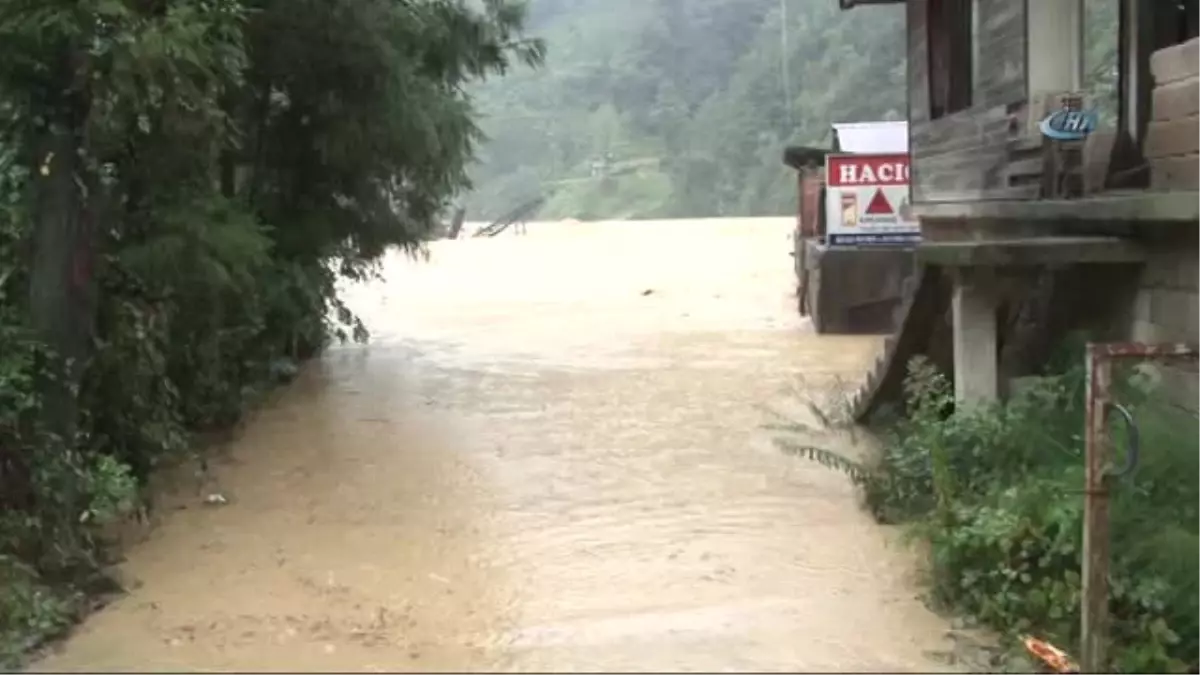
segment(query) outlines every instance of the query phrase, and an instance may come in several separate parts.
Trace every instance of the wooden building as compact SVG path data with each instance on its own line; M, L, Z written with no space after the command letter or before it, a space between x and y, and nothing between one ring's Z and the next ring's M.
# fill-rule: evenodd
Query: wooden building
M1087 34L1086 40L1109 40L1117 55L1113 110L1085 140L1067 144L1045 137L1038 125L1066 104L1090 107L1097 98L1085 80L1084 0L838 0L843 9L883 4L906 4L908 112L912 203L921 223L923 240L916 257L923 268L905 303L906 316L860 397L859 412L866 415L880 396L895 391L909 356L924 351L953 370L959 400L988 400L1003 395L1007 380L1039 367L1051 342L1069 329L1092 326L1116 339L1196 343L1198 330L1197 259L1200 95L1197 26L1199 0L1109 0L1120 18L1111 34Z

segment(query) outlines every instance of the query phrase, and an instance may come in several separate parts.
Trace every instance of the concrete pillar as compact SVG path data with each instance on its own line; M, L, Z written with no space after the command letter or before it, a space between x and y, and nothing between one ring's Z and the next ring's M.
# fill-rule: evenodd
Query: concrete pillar
M998 398L997 305L993 286L981 270L967 269L960 272L955 278L952 299L955 396L958 402L967 404L995 402Z

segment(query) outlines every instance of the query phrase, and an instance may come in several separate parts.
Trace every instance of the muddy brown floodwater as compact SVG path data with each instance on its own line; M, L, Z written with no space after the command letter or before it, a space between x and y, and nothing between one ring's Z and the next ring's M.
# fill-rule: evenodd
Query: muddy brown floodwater
M929 653L942 648L946 625L916 600L912 557L861 510L844 476L781 454L771 445L764 406L782 408L861 376L881 345L873 338L818 337L794 312L788 219L772 219L529 225L528 235L434 243L430 262L389 259L385 282L349 289L346 296L375 334L370 345L339 348L304 369L297 381L254 418L214 468L211 487L229 497L227 506L204 507L197 492L184 492L147 539L131 548L122 572L136 589L90 618L62 648L36 665L38 670L211 671L515 670L526 671L927 671L945 668Z

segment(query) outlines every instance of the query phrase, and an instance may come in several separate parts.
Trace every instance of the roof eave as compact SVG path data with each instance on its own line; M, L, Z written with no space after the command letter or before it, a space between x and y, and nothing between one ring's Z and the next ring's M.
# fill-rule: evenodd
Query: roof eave
M858 6L869 5L902 4L907 0L838 0L839 6L841 10L848 10Z
M787 146L783 154L783 163L793 169L800 170L810 167L819 167L824 165L826 155L836 152L837 149L807 146Z

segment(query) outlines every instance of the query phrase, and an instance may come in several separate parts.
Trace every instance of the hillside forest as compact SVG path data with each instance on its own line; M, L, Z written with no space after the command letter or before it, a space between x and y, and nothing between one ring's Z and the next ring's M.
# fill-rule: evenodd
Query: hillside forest
M866 6L843 12L835 0L531 0L527 29L546 41L549 57L544 66L472 88L488 139L470 173L476 188L463 197L469 220L495 219L528 199L543 195L547 200L537 217L547 219L646 218L781 215L795 213L795 183L780 158L786 144L828 145L833 123L905 119L906 109L905 9L903 4ZM1115 108L1109 98L1115 83L1116 0L1087 0L1087 85L1100 95L1102 109Z

